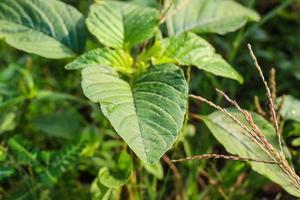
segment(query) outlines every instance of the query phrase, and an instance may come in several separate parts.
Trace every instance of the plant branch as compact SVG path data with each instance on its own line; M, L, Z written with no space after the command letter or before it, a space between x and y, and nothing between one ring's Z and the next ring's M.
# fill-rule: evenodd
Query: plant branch
M201 159L208 159L212 158L219 159L231 160L238 161L249 161L265 163L274 164L279 164L279 162L275 161L259 160L260 159L250 158L245 158L237 156L226 155L218 154L201 154L203 155L198 155L184 158L172 160L173 163L181 162L186 161Z

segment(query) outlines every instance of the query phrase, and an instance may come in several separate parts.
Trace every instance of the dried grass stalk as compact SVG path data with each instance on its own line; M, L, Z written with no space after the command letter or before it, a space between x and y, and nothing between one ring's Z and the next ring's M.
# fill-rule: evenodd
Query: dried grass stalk
M280 136L278 123L276 115L275 107L273 99L276 96L272 95L261 69L255 56L252 50L250 45L248 45L249 50L252 57L255 65L264 84L269 103L269 107L272 118L273 119L277 137L280 148L280 153L275 149L272 144L268 142L267 138L265 136L255 123L251 114L247 111L241 108L237 102L233 100L221 90L216 89L218 93L222 96L242 113L248 124L251 128L250 129L225 109L200 96L190 95L189 96L194 99L206 103L212 107L224 113L240 126L245 132L241 132L249 138L254 142L268 155L271 160L269 161L265 160L261 160L253 158L243 158L236 156L230 156L215 154L207 154L194 156L176 160L173 160L173 162L178 162L197 159L214 158L234 160L249 161L260 162L278 165L293 186L299 190L300 190L300 179L292 166L290 166L283 153L282 145Z
M293 167L289 165L288 161L287 161L282 153L277 152L277 150L269 143L264 135L257 126L254 122L251 114L247 111L242 109L237 103L237 102L229 98L223 91L217 90L220 94L236 107L244 116L251 128L251 130L245 126L245 125L225 109L221 107L202 97L193 95L190 95L190 97L205 103L219 110L224 113L228 116L239 125L242 129L247 132L242 132L259 146L266 154L270 157L271 161L265 161L256 159L257 161L266 163L270 163L277 164L290 181L296 188L300 190L300 179L296 173ZM253 158L242 158L238 159L246 161L246 159L249 161ZM219 158L230 159L230 157L225 158L219 155ZM234 158L230 160L239 160L235 158ZM215 156L211 153L212 157ZM201 158L202 154L198 157Z
M257 111L260 115L265 116L266 116L266 112L262 109L258 96L255 96L254 99L254 104Z
M216 154L201 154L203 155L198 155L184 158L180 159L173 160L171 161L175 163L180 162L193 160L200 159L207 159L211 158L220 159L232 160L239 161L248 161L257 162L273 164L279 164L278 162L274 161L259 160L254 158L245 158L237 156L226 155Z
M280 148L281 153L283 154L282 144L281 140L281 136L279 130L279 126L277 120L275 108L274 102L273 101L271 92L266 81L261 68L253 51L250 44L248 44L248 48L250 52L250 54L259 73L260 77L262 80L266 90L266 94L269 102L269 106L270 114L272 117L272 118L275 128L278 139L278 141Z
M275 101L277 96L276 93L276 72L274 68L271 68L269 75L269 82L271 93L272 100Z

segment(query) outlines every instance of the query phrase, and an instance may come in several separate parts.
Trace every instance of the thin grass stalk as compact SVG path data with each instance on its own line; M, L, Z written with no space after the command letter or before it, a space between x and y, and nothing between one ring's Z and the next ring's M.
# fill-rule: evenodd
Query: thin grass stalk
M259 75L262 80L266 90L266 94L269 102L269 108L274 124L277 136L280 149L280 150L283 155L283 151L281 139L281 135L279 131L279 126L277 120L275 108L274 103L273 101L271 92L266 81L261 68L253 51L250 44L248 44L248 47L250 54L259 73Z
M204 154L200 155L192 156L188 157L179 159L175 159L171 161L175 163L180 162L193 160L200 159L211 159L209 158L220 159L230 160L239 161L247 161L258 162L272 164L279 164L279 162L275 161L259 160L260 159L251 158L247 158L236 156L227 155L217 154Z

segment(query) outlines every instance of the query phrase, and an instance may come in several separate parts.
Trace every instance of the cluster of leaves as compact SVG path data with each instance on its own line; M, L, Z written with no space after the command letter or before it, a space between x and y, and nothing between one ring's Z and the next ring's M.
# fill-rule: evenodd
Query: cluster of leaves
M161 16L158 10L127 3L108 1L101 1L94 4L90 7L89 15L86 20L76 9L59 1L47 2L39 1L23 0L19 2L9 1L2 1L1 37L9 44L19 49L45 57L58 59L72 56L76 53L83 50L86 38L84 20L88 29L99 41L104 47L86 53L65 67L69 69L82 69L82 87L86 96L94 102L99 102L103 113L110 121L117 132L138 156L143 161L152 163L157 162L160 158L171 146L182 125L186 109L187 85L182 71L172 63L180 65L192 65L217 75L232 78L242 82L242 78L220 55L216 54L214 48L203 39L189 31L200 33L207 32L225 33L235 30L243 25L249 20L258 20L259 16L254 12L234 2L212 1L208 3L204 1L192 1L186 6L179 1L171 4L166 16ZM184 17L189 6L200 8L202 13L196 19L190 18L184 25L177 20ZM158 26L162 17L167 17L168 34L177 34L171 37L162 39ZM142 52L140 57L138 53L132 57L130 54L137 45L153 37L156 31L157 35L153 46L145 45L139 46ZM218 10L226 11L225 7L232 7L234 12L223 13L219 17ZM120 78L118 72L129 77L129 83ZM219 6L214 10L213 16L205 13L211 13L211 7ZM15 9L20 9L25 12L15 13ZM31 17L28 13L33 13Z
M62 173L74 166L76 160L79 156L84 146L84 142L82 141L78 142L77 144L69 145L58 151L43 151L35 148L31 142L21 137L13 137L8 140L8 149L5 153L9 156L2 160L6 160L5 164L0 167L1 174L0 179L1 181L8 177L13 177L17 170L22 173L24 166L29 167L26 169L31 170L31 177L27 176L23 177L21 185L15 193L13 198L25 199L32 198L32 194L34 194L35 190L39 189L43 187L51 187L57 183ZM32 188L31 182L35 184Z
M191 67L202 70L211 80L213 86L216 82L214 75L232 79L243 84L243 78L215 49L204 37L207 33L225 34L239 29L249 21L257 21L261 18L256 12L230 0L215 0L165 1L163 6L156 1L145 1L137 0L130 2L96 0L90 7L86 18L74 7L61 1L27 0L0 0L0 37L9 45L23 51L51 59L64 59L51 64L65 66L65 70L81 70L81 85L84 95L92 101L100 104L101 110L92 103L78 96L80 83L74 73L68 71L69 80L64 77L66 72L60 71L61 83L51 76L49 80L36 80L35 60L43 65L43 59L39 57L26 57L8 66L0 74L0 134L4 141L0 147L0 181L9 185L20 184L20 189L13 189L13 193L21 198L45 198L50 196L46 192L38 192L50 187L51 196L62 195L56 189L63 181L64 172L71 167L76 180L78 170L88 171L92 176L90 192L93 199L114 199L128 193L128 197L139 199L142 193L133 185L139 175L148 187L147 195L154 200L165 194L153 194L157 179L163 179L163 170L159 160L172 147L182 142L185 154L191 155L188 138L194 135L194 126L187 124L189 103L188 92L194 88L190 76ZM201 117L218 141L232 154L266 160L267 156L263 154L255 144L243 137L240 129L229 119L219 111L206 116ZM291 194L300 196L299 192L290 185L289 180L283 181L280 170L271 164L251 163L252 168L280 185ZM290 96L286 96L280 111L284 120L294 120L299 122L299 101ZM273 146L278 147L274 128L262 117L254 114L256 122ZM77 91L74 95L41 89L50 82L53 89L59 85L61 92L71 85L70 92ZM50 151L47 147L49 138L59 138L59 144L50 144ZM144 169L153 177L153 182L141 175ZM193 186L186 191L187 198L198 194L191 194L190 190L198 191ZM35 138L34 143L23 137L19 137L18 131L30 138ZM31 131L46 134L42 138L36 137ZM201 165L196 168L196 164L189 166L198 173L201 169ZM130 156L125 150L127 145L134 152ZM116 131L125 143L118 140L112 130ZM82 53L84 54L65 65L68 60ZM119 155L117 161L111 155L113 151ZM130 180L126 193L122 186ZM17 174L27 175L16 181ZM196 181L188 176L187 183ZM21 109L27 110L28 114L20 113ZM232 111L236 116L242 120L241 116ZM3 192L8 197L12 192ZM294 134L300 128L295 126ZM88 37L89 32L96 38ZM40 149L35 144L43 144ZM236 168L239 172L244 166ZM85 45L89 50L84 53ZM297 144L297 137L292 144ZM100 126L102 133L98 134ZM136 160L134 154L141 160ZM11 136L12 131L16 136Z

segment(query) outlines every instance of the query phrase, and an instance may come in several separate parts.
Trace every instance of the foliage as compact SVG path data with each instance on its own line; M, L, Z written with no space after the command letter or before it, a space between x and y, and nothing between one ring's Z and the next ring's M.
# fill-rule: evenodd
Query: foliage
M172 159L210 153L231 154L265 161L271 159L259 146L244 135L240 127L220 111L213 112L208 106L189 100L189 94L197 94L222 104L222 98L215 96L213 88L217 87L226 90L253 113L254 121L276 151L280 151L277 138L269 116L263 113L265 105L252 104L250 96L258 95L260 103L264 102L264 90L250 66L249 54L242 48L247 41L253 43L264 66L275 66L277 72L277 85L270 79L272 92L282 95L276 99L285 156L295 166L296 172L300 172L299 153L299 95L297 66L299 68L297 53L299 41L297 30L290 28L299 25L299 2L294 0L268 2L254 1L206 0L163 1L153 0L134 0L118 1L104 0L86 1L64 0L0 0L0 62L0 199L206 199L223 199L288 198L292 195L299 197L299 191L276 164L249 161L247 165L239 161L197 160L173 164ZM242 114L231 108L230 113L245 123ZM263 117L254 113L255 108ZM277 189L273 182L283 188Z
M0 38L4 38L6 42L14 47L31 53L35 53L42 56L50 58L61 58L73 56L77 53L83 51L86 34L85 36L84 20L83 15L74 8L59 1L54 1L50 2L39 0L24 0L16 2L16 1L3 0L0 5L1 9L0 14L1 14L0 25L1 26L0 33Z
M84 94L90 99L95 102L100 102L101 108L103 113L110 121L112 125L117 132L137 155L143 161L151 163L157 162L164 153L170 148L176 137L183 122L186 104L187 88L182 71L174 65L167 64L153 66L139 77L131 86L126 82L120 79L115 71L110 68L99 66L91 66L87 67L82 70L82 86Z
M234 121L220 111L216 111L208 116L209 117L204 117L204 121L218 141L223 144L227 151L233 154L236 154L242 157L249 158L254 158L262 160L268 160L272 159L266 152L262 151L261 147L243 134L244 130L234 123ZM252 162L250 163L252 168L259 173L266 176L283 187L288 191L296 196L300 195L298 189L294 187L289 179L282 171L278 166L273 164ZM274 127L269 123L262 117L254 113L253 114L253 119L255 123L258 127L265 135L269 142L275 147L277 151L280 151L277 141ZM234 109L229 111L232 115L245 124L247 124L245 119L241 113ZM288 150L285 149L286 157L290 157L289 156ZM250 129L250 125L246 126Z
M220 0L212 0L208 1L202 0L197 0L185 1L175 0L175 3L171 5L170 11L167 17L168 32L170 35L182 33L188 31L192 31L198 33L206 33L204 32L224 34L236 30L247 23L247 21L258 21L260 17L257 13L249 9L244 7L237 3L233 1L227 0L224 1Z

